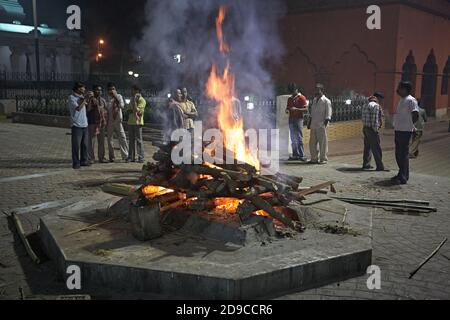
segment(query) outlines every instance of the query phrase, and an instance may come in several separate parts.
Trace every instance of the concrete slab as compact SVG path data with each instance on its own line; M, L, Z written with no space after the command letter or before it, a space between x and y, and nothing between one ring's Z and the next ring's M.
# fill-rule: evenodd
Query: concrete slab
M315 203L308 208L300 208L300 216L307 226L306 232L291 239L275 239L271 242L260 243L254 242L250 245L242 245L213 239L206 233L196 232L193 228L167 229L162 237L148 242L140 242L132 237L129 223L124 219L119 219L92 230L67 236L70 232L110 218L109 208L121 208L113 213L117 216L126 215L124 201L106 196L100 199L86 199L81 203L64 208L42 218L39 234L49 257L55 261L61 276L66 277L66 268L70 265L79 265L82 273L82 285L86 288L99 285L118 288L128 291L150 292L175 297L191 299L241 299L264 298L320 286L364 274L371 261L372 254L371 235L371 210L334 201L324 201L323 196L318 195L308 200ZM336 230L328 227L344 221L351 234L333 234L323 231ZM119 202L115 205L110 205L115 201Z

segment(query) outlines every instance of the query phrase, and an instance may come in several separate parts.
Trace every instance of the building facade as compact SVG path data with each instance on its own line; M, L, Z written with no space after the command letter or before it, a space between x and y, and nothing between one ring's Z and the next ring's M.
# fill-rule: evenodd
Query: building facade
M22 24L26 14L20 4L17 0L0 0L0 78L4 80L29 80L36 76L36 65L34 33L34 27ZM79 32L60 28L61 29L50 28L46 25L42 24L38 27L39 33L39 52L40 72L42 80L71 80L71 75L78 74L89 74L90 63L89 60L89 50L80 36Z
M396 92L397 83L402 79L411 81L414 85L414 95L422 100L422 104L431 116L441 117L447 115L450 104L449 94L450 54L450 0L391 0L377 1L355 0L340 1L334 0L304 0L302 1L288 1L288 14L281 20L281 31L286 49L283 66L274 73L278 83L297 82L308 95L313 92L315 83L319 82L324 84L330 94L340 94L351 91L364 95L371 95L375 90L384 92L386 96L385 107L387 113L394 114L398 99ZM371 16L366 11L369 6L376 4L381 8L381 29L369 30L366 20Z

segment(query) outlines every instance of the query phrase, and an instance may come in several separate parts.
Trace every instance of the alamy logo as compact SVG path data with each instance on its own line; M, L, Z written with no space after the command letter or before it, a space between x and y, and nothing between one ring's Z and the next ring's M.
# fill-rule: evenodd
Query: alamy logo
M372 5L367 8L366 13L370 15L367 20L366 24L368 29L371 30L381 30L381 8L377 5Z
M69 267L68 265L66 272L69 276L68 276L66 281L66 285L69 290L81 290L81 270L79 266L75 265L70 265Z
M380 267L375 265L370 265L367 269L366 273L370 275L366 282L368 290L380 290L381 288L381 271Z
M245 141L248 142L247 146L241 144L238 138L241 133L240 129L236 130L231 129L224 132L218 129L208 129L203 132L201 121L196 121L193 132L185 129L178 129L173 131L171 135L171 141L179 143L172 149L171 158L172 162L176 165L187 164L201 164L205 162L218 165L227 164L234 164L236 160L241 164L249 160L254 160L261 165L261 175L270 175L279 172L279 129L263 129L257 130L253 129L249 129L244 132ZM234 158L236 155L232 151L236 151L241 154L245 154L245 159ZM227 141L227 149L224 149L224 141ZM268 138L270 132L270 148ZM192 134L195 138L192 144ZM206 143L207 148L203 148ZM197 155L192 158L192 154ZM253 165L252 161L248 162Z
M67 8L66 13L70 15L66 21L66 25L69 30L81 30L81 10L79 6L75 5L72 5Z

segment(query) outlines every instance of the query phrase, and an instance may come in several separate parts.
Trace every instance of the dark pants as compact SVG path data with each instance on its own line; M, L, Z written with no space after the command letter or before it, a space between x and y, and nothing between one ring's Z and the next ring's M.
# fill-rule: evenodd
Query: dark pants
M371 167L370 166L373 155L376 164L377 170L384 170L384 165L382 161L382 151L380 143L380 138L379 133L372 128L368 127L363 127L364 141L363 168Z
M74 168L81 166L79 165L84 165L88 164L88 149L89 137L88 128L72 127L72 159Z
M142 130L142 126L133 125L129 125L128 127L129 141L129 160L134 161L136 158L136 149L139 162L144 160L144 150L143 145Z
M412 133L403 131L395 131L395 147L396 161L399 168L398 179L403 182L407 182L409 179L409 144L411 139Z
M303 158L305 157L304 153L303 132L303 120L302 118L300 119L289 119L289 125L292 145L293 155L294 158Z

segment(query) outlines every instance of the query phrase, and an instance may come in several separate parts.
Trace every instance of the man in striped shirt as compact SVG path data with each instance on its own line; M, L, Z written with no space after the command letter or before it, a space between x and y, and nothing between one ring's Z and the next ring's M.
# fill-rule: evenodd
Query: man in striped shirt
M382 125L383 112L380 103L384 98L384 94L377 92L369 98L369 103L362 108L362 116L364 140L363 166L363 170L369 170L374 168L371 166L372 154L375 160L377 171L384 171L385 169L382 159L382 151L380 141L379 130L381 129Z

